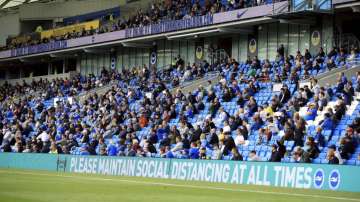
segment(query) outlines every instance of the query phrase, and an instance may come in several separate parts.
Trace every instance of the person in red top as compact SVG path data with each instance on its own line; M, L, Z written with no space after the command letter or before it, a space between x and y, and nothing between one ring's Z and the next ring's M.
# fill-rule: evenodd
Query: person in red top
M143 113L142 113L139 119L139 124L141 128L143 128L147 126L148 122L148 120L145 114Z

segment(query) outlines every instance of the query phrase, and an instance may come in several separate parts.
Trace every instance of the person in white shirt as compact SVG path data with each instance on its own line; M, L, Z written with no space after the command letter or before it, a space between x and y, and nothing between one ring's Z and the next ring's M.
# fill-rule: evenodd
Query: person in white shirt
M267 126L270 131L274 134L278 133L279 131L279 129L277 123L274 122L274 118L273 117L269 117L268 120Z
M3 143L6 142L11 142L11 141L15 136L16 135L9 130L4 130L6 131L2 133L4 133L3 139Z
M186 126L187 125L181 122L180 123L178 128L180 135L183 135L189 131L189 128Z
M254 151L254 150L250 152L248 157L248 161L261 161L260 157L257 156L256 151Z
M236 135L234 142L235 140L235 145L237 146L245 144L245 140L243 135L242 134L240 129L238 129L237 132L237 137Z
M214 122L218 125L219 125L225 121L226 119L227 121L228 116L227 118L227 114L221 106L219 110L219 114L218 116L215 120Z
M228 123L228 121L226 121L224 122L223 133L230 133L231 131L231 129Z
M50 138L50 135L45 131L44 131L38 135L37 138L38 139L39 139L43 142L48 142Z
M171 149L172 152L176 152L182 150L183 148L183 143L181 139L181 137L176 137L176 143L175 147Z
M213 148L211 149L213 149L211 157L212 160L220 160L222 156L222 153L220 149L219 148L218 144L213 144Z

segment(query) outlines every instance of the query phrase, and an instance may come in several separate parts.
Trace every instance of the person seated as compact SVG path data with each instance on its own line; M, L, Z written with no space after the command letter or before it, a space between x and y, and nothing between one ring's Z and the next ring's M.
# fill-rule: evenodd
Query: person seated
M336 68L336 64L334 63L333 59L329 59L327 63L327 68L330 72L331 69L335 69Z
M248 109L248 113L250 113L247 115L251 116L256 112L258 111L258 106L256 101L254 97L250 97L249 101L247 105Z
M257 143L259 145L264 144L268 144L268 143L270 140L272 136L271 133L271 131L267 129L261 128L260 128L258 133L259 137Z
M340 155L342 159L344 159L348 160L353 152L353 146L350 140L345 137L343 137L342 139L341 137L339 144L340 142L339 151Z
M337 58L336 59L337 62L346 62L347 54L346 54L344 49L342 48L341 47L340 52Z
M281 88L280 97L279 95L280 101L283 104L287 103L290 98L291 98L291 94L287 86L285 84L285 86Z
M249 152L248 161L252 161L256 162L257 161L261 161L261 158L258 156L257 155L255 150L253 150Z
M337 105L335 105L335 112L333 116L334 118L335 119L333 120L340 121L343 116L345 115L346 111L346 106L343 100L339 99L341 100L339 100Z
M279 150L278 151L278 146L275 144L273 144L271 150L271 155L269 161L270 162L281 162L281 160L283 157L283 156Z
M222 157L222 151L220 149L218 144L216 143L215 142L212 146L213 151L212 152L211 159L214 160L220 160Z
M239 152L235 146L233 149L232 147L231 154L232 152L232 156L231 160L238 161L243 161L243 157Z
M311 163L311 159L309 158L309 154L305 151L299 146L298 146L294 148L293 156L294 162L299 163Z
M325 140L325 136L322 133L322 127L317 127L316 132L314 137L314 141L317 146L320 147L324 147L326 142Z
M316 60L318 63L322 63L325 57L325 53L322 47L320 47L318 52L316 56L315 55Z
M170 148L170 146L165 146L165 149L163 155L161 155L161 157L166 158L174 158L175 157L173 153Z
M244 98L242 93L240 92L238 93L237 94L237 105L239 105L242 109L244 107L245 103L245 98Z
M215 117L215 116L219 109L221 105L220 104L217 98L215 98L213 102L210 104L209 111L211 115L211 117Z
M330 59L337 56L338 52L337 53L337 48L336 47L332 47L330 51L327 55L328 59Z
M194 116L194 112L192 108L192 106L191 108L188 104L188 106L186 106L185 116L188 118L193 118Z
M183 144L182 140L180 136L177 136L176 139L176 143L175 148L174 146L171 150L171 152L175 152L179 151L183 149Z
M217 119L216 117L214 121L217 125L220 125L224 123L224 120L225 122L228 118L228 113L221 107L220 106L218 117L217 115Z
M327 96L326 96L324 91L320 91L322 92L319 92L318 97L318 102L319 110L321 111L323 110L326 105L327 107L328 101L328 100Z
M237 129L239 125L239 122L241 121L237 120L236 119L234 116L230 116L228 120L228 123L230 127L230 130L233 131Z
M338 156L337 158L335 151L336 153L336 146L334 145L330 145L328 148L326 159L328 160L328 164L339 164L339 161Z
M229 154L233 148L236 148L236 146L233 138L229 132L225 132L224 134L224 138L222 151L223 155L229 155Z
M236 146L244 145L245 143L245 139L242 133L242 131L239 127L236 132L237 134L234 141Z
M251 130L254 131L258 130L262 127L264 123L262 119L261 118L259 113L255 113L255 115L253 117L253 124L251 126Z
M226 87L224 91L222 99L223 99L223 102L230 102L233 97L233 94L230 89Z
M307 60L311 60L312 56L307 48L306 50L305 48L304 58Z
M318 73L320 69L320 64L323 62L318 58L313 62L312 69L312 70L316 70L317 74ZM319 62L320 61L322 62Z
M317 158L320 152L320 151L315 142L313 137L309 136L308 135L304 150L307 152L310 159L314 159Z
M197 112L199 112L203 110L204 110L205 106L205 105L202 100L203 99L201 99L198 97L196 97L196 101L195 106Z
M205 160L209 158L207 156L206 153L206 147L201 147L199 153L199 159Z
M314 121L317 115L317 108L315 103L310 103L308 107L308 109L304 117L305 120L308 121L310 120Z
M190 159L199 159L199 149L196 142L192 142L191 145L189 152L189 155Z
M351 62L351 61L355 60L355 59L357 55L355 51L355 49L352 49L350 54L347 59L347 61Z

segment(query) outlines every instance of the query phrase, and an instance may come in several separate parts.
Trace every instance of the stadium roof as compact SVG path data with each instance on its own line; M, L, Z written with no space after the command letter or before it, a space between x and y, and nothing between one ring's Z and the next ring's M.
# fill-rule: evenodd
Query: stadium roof
M18 6L25 3L29 3L38 1L40 0L0 0L0 9L4 9L13 7Z

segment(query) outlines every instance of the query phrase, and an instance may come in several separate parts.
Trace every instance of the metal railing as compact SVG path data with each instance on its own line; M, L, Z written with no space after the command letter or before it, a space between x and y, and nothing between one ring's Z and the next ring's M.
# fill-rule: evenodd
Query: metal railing
M330 0L291 0L291 10L295 12L300 11L310 10L311 11L324 11L331 10L332 8L332 1Z
M281 0L277 1L273 1L272 6L272 15L275 15L283 13L286 8L286 12L289 12L290 10L291 0L287 0L288 3L281 6L277 8L275 8L275 3L283 1Z
M211 62L211 64L225 60L227 60L229 58L229 54L223 49L218 49L214 51L209 51L209 52L208 56Z
M348 52L346 53L350 53L350 52L353 47L360 47L360 41L355 35L351 33L346 33L348 34L341 34L336 37L336 45L343 48Z

